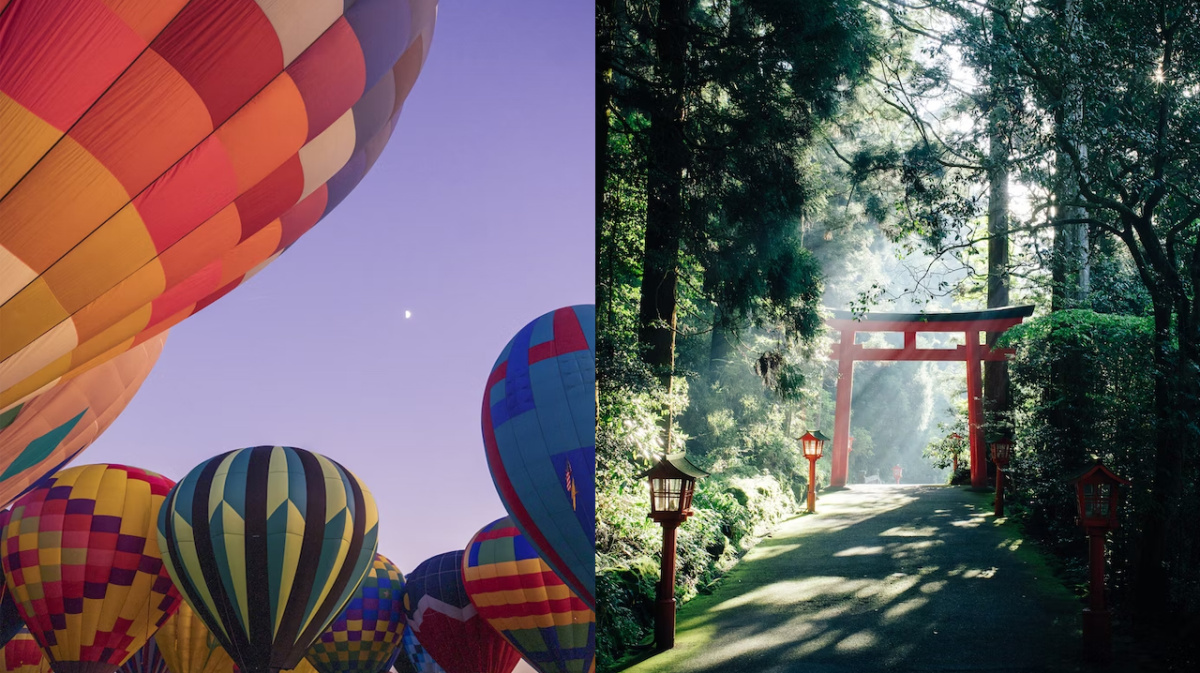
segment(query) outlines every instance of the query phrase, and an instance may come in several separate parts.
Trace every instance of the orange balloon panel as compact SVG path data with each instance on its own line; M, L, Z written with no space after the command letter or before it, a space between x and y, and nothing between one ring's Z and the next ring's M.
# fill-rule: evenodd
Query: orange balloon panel
M159 357L168 334L164 333L58 384L24 403L0 412L0 504L5 506L48 474L66 465L95 440L119 415L137 392Z
M399 0L282 2L274 0L6 0L0 18L0 212L0 410L107 353L133 348L225 295L272 260L338 205L364 176L385 146L430 47L438 0Z

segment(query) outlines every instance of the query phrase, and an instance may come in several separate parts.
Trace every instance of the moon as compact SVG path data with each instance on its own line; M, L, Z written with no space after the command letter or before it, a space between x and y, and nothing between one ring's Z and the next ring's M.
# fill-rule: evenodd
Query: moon
M404 318L406 319L410 319L412 314L410 310L405 310L404 314Z

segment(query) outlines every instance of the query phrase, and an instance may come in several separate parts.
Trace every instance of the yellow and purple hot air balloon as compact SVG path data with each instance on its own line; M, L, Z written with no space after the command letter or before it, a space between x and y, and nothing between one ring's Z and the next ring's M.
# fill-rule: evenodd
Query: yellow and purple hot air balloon
M592 673L595 669L595 614L536 553L509 518L504 517L481 529L469 542L463 560L463 574L466 592L481 616L519 651L524 658L542 673Z
M289 2L274 0L0 0L0 295L0 410L26 399L79 368L132 348L218 300L283 252L342 201L380 156L431 46L437 0L384 0Z
M162 654L157 646L155 638L151 637L141 649L136 652L118 669L118 673L171 673Z
M155 524L162 503L173 482L152 472L122 465L84 465L61 470L15 502L0 534L5 581L27 624L57 673L110 673L145 644L163 622L178 609L181 599L164 567L158 547Z
M500 498L515 524L536 551L589 607L594 608L595 500L595 306L579 305L555 310L534 320L518 332L500 354L486 383L482 407L482 430L488 464Z
M153 638L162 657L171 673L230 673L234 666L232 659L188 604L184 600L176 613L161 626Z
M386 673L398 650L405 627L405 615L403 607L404 577L398 568L385 557L377 553L371 567L343 610L309 648L305 658L320 673Z

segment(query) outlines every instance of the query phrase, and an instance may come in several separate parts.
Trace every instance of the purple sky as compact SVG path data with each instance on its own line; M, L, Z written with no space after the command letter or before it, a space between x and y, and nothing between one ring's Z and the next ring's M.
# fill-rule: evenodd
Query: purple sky
M503 346L528 321L557 307L594 301L594 52L593 9L588 3L557 0L474 2L442 1L432 49L387 149L367 177L341 205L279 259L233 293L175 328L154 371L122 416L76 463L115 462L146 467L178 480L200 461L227 450L262 444L291 445L321 452L356 473L374 494L380 508L380 550L407 572L426 557L464 547L478 528L505 514L489 475L479 428L484 381Z

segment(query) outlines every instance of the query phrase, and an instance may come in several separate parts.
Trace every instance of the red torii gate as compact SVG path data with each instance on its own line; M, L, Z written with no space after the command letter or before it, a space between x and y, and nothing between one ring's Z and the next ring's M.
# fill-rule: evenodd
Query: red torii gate
M839 362L831 475L831 486L840 487L846 484L848 469L848 441L850 425L853 367L855 361L960 361L966 363L971 479L973 487L986 487L986 478L981 407L982 390L981 361L1003 361L1013 349L993 349L981 342L980 333L1001 333L1032 315L1035 306L1028 305L975 311L925 314L869 313L856 320L849 311L833 311L834 317L825 322L841 334L841 342L834 344L831 357ZM963 332L966 344L952 348L916 348L916 332ZM868 348L854 342L858 332L903 332L904 348Z

